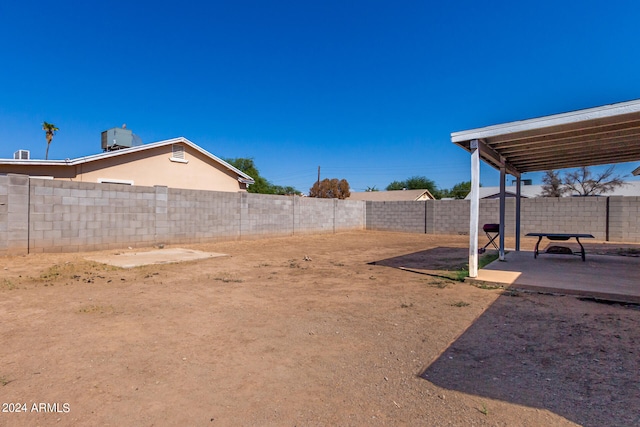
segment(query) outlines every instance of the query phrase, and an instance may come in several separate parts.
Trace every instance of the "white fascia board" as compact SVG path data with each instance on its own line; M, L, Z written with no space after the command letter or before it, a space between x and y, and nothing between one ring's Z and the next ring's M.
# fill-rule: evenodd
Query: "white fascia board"
M171 144L187 141L184 137L181 137L142 145L134 147L119 149L120 150L109 151L93 155L73 159L68 162L69 164L74 165L99 160L106 158L114 157L147 150Z
M36 166L69 165L69 160L36 160L14 159L0 159L0 165L21 165Z
M476 139L480 139L494 137L500 135L522 132L531 130L563 125L616 116L640 112L640 99L631 101L613 104L587 109L547 116L531 119L501 124L486 127L451 133L451 142L456 143Z
M72 159L58 160L35 160L31 159L27 160L9 159L0 159L0 164L25 165L49 166L56 165L76 165L98 160L111 157L115 157L135 152L142 151L174 143L178 143L186 141L183 137L147 144L134 147L111 151L101 153Z

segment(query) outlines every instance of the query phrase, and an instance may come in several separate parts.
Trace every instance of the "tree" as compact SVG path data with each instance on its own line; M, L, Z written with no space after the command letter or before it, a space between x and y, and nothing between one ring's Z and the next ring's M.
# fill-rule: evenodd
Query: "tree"
M271 187L273 191L274 192L269 194L286 195L290 196L293 195L300 195L300 192L293 187L291 186L286 186L272 185Z
M247 192L252 193L269 194L270 187L269 183L265 178L261 176L252 158L233 158L231 159L225 159L225 161L249 176L254 179L254 184L249 185Z
M544 176L542 178L543 183L541 197L562 197L566 193L567 189L563 185L562 180L558 171L550 170L545 172Z
M402 190L407 189L405 181L392 181L386 188L387 192L388 191Z
M571 172L566 172L563 179L560 177L560 173L552 170L546 172L542 179L543 185L543 190L541 194L544 197L560 197L568 193L579 196L593 196L600 195L611 192L617 188L625 185L622 177L618 175L614 175L615 166L610 166L606 170L599 174L594 176L589 167L582 167Z
M42 128L45 132L46 137L47 141L47 146L46 150L45 159L46 161L48 158L48 153L50 145L51 142L56 132L60 129L53 124L45 121L42 125Z
M309 192L309 197L327 198L347 199L350 195L350 190L349 183L344 179L339 180L335 178L331 179L325 179L319 182L314 183Z
M624 182L619 175L613 175L615 166L609 166L604 172L592 177L591 170L587 167L582 167L575 171L566 173L563 181L565 188L569 191L576 193L580 196L586 196L599 195L611 192L617 188L623 186Z
M459 183L455 185L449 190L444 190L440 193L442 197L447 197L457 199L464 199L468 195L471 190L471 181L465 181Z
M421 189L427 189L435 198L439 191L434 181L423 176L413 176L404 181L394 181L387 186L386 189L387 191L408 189L406 190Z
M290 186L283 187L283 186L274 185L265 178L261 176L252 158L233 158L229 159L223 159L228 163L253 178L255 182L248 187L247 192L251 193L262 194L293 195L301 193L294 188Z

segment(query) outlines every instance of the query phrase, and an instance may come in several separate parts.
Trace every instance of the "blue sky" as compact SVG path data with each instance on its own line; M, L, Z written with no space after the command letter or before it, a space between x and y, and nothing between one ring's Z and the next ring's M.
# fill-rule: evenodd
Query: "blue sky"
M44 158L46 143L40 123L49 121L61 128L51 144L49 159L73 158L100 152L100 132L124 124L146 143L183 136L221 158L252 157L263 176L275 184L290 185L306 193L316 179L319 165L322 178L346 178L356 192L372 186L383 190L390 182L425 175L443 189L470 178L468 153L450 143L451 132L640 98L640 25L640 1L446 1L251 1L57 2L25 0L0 4L0 157L10 158L17 149L30 149L33 158ZM498 185L498 173L485 165L481 179L483 185ZM627 176L638 164L619 164L617 172ZM539 184L539 174L524 175Z

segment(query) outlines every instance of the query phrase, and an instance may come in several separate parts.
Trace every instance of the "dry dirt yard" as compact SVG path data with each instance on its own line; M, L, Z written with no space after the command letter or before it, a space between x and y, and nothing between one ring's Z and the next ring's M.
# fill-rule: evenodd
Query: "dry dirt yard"
M454 269L464 264L468 253L466 236L434 236L377 232L348 233L180 246L228 255L197 261L122 269L86 260L87 254L43 254L0 258L0 426L165 426L335 426L420 425L431 426L561 426L565 425L620 426L640 424L640 312L636 307L581 300L574 297L534 294L501 289L482 289L463 282L401 270L403 256L413 259L419 251L428 270Z

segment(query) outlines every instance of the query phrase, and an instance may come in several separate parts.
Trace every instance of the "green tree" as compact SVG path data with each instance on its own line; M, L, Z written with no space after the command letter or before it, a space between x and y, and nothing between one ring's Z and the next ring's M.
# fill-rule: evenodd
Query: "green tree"
M48 153L50 145L55 134L59 129L55 124L49 123L45 121L42 125L42 128L45 132L47 142L47 146L46 150L45 159L46 161L48 158Z
M443 190L441 196L446 197L457 199L464 199L468 195L471 190L471 181L465 181L454 185L450 190Z
M434 197L439 198L438 196L440 193L434 181L423 176L413 176L404 181L394 181L387 186L386 189L387 191L408 189L406 190L423 189L427 189Z
M325 179L319 182L314 183L309 192L309 197L327 198L347 199L350 195L350 187L348 182L344 179L339 180L336 178L331 179Z
M282 195L300 195L300 192L293 187L291 186L286 186L272 185L273 194Z
M387 191L390 191L407 189L405 181L392 181L386 188Z
M291 186L278 186L271 183L265 178L261 176L252 158L231 158L229 159L224 159L225 161L254 179L255 183L250 185L246 191L250 193L263 194L292 195L297 195L301 193Z

